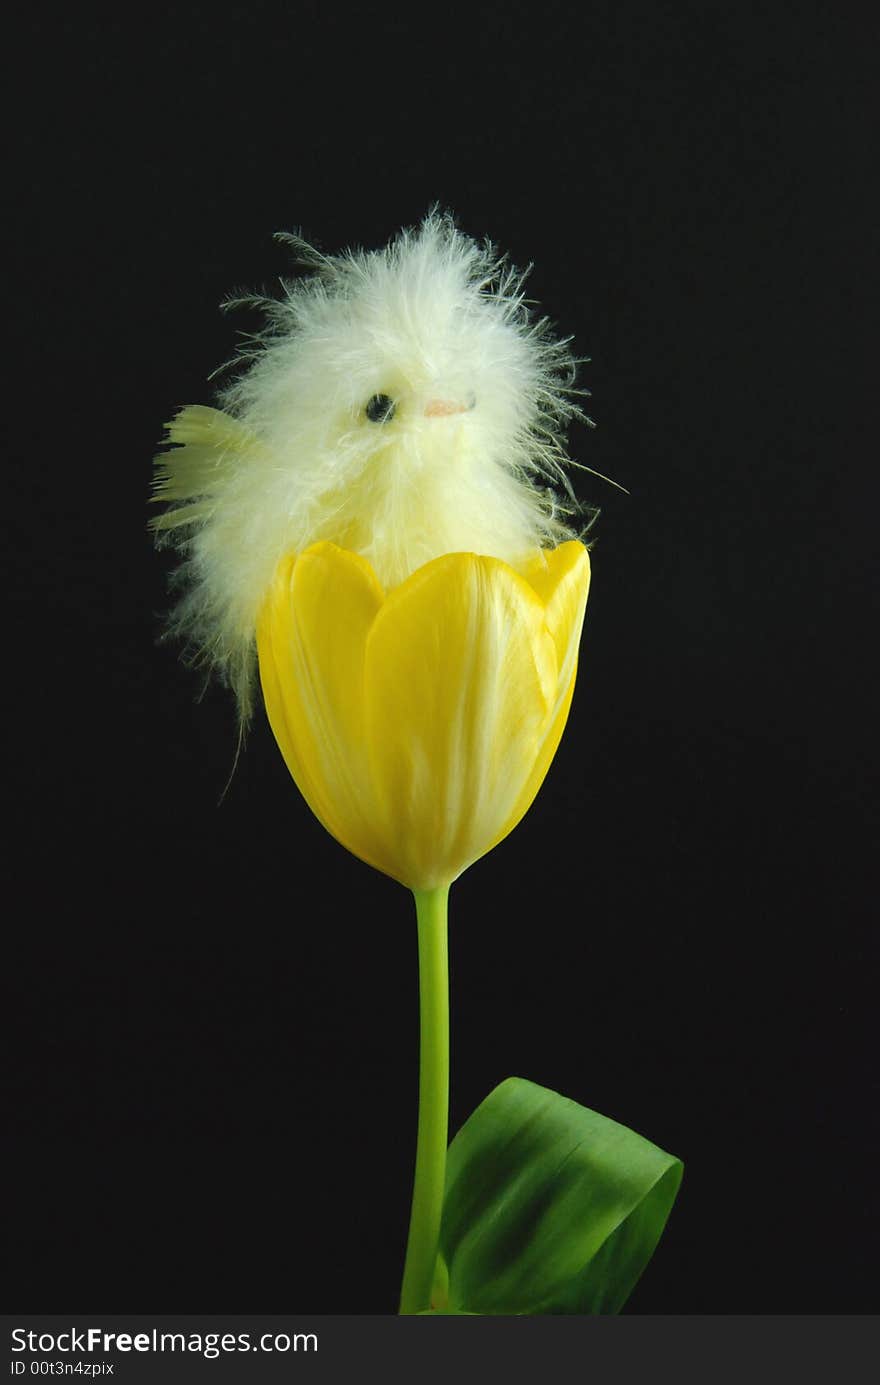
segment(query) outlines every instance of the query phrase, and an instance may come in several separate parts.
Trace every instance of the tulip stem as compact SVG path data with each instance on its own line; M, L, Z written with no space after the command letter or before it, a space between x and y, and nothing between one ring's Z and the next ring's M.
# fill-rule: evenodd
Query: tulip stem
M414 1189L399 1313L414 1314L429 1308L437 1256L444 1191L448 1127L449 1057L449 996L447 938L447 885L433 890L415 892L418 927L420 1009L419 1111Z

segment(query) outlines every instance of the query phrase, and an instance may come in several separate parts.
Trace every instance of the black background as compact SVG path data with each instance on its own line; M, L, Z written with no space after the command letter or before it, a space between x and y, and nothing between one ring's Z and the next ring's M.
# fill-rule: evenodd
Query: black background
M170 560L155 555L145 528L152 457L164 422L179 404L212 400L207 374L231 354L239 324L216 309L232 288L271 286L290 264L270 233L300 227L326 250L379 245L437 201L533 270L530 293L584 355L596 429L572 428L572 455L629 487L629 496L578 473L581 498L601 506L579 684L567 733L541 794L521 827L452 890L453 1130L505 1075L525 1075L632 1126L686 1160L685 1181L665 1237L627 1310L640 1313L865 1312L876 1306L875 960L866 898L873 633L868 596L877 428L866 407L877 351L868 349L870 118L876 36L840 7L716 4L548 3L322 12L311 4L38 10L21 19L13 63L15 168L7 290L19 378L9 386L4 522L13 693L6 972L12 1022L5 1214L10 1308L23 1311L394 1312L408 1212L416 1112L417 974L411 899L327 838L299 799L265 726L258 722L220 808L235 749L232 704L156 644Z

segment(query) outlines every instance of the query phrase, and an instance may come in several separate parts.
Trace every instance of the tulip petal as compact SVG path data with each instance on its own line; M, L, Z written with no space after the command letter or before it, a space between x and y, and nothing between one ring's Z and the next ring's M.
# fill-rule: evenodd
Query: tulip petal
M377 838L363 734L364 657L368 632L385 596L371 565L359 555L323 542L281 562L258 626L258 650L262 685L269 721L291 774L318 819L349 850L384 871L388 869Z
M552 550L541 550L524 570L524 576L545 604L547 624L556 644L562 692L567 690L576 659L590 584L590 562L588 550L578 541L569 541Z
M590 583L590 563L588 551L578 541L570 541L553 550L537 553L523 574L544 602L547 624L556 646L560 672L557 704L548 723L545 739L536 757L532 772L509 818L503 825L492 846L505 837L522 818L537 794L553 760L566 724L574 692L578 663L578 653Z
M378 811L399 866L394 874L415 889L448 884L498 839L498 830L521 797L556 711L558 680L556 648L546 623L544 602L523 578L497 559L457 553L427 563L387 596L366 641L365 728Z
M570 679L559 700L554 714L548 723L544 738L536 754L532 769L512 810L501 826L491 844L492 848L508 835L524 816L539 791L553 760L566 724L572 701L576 679L577 665L576 659Z

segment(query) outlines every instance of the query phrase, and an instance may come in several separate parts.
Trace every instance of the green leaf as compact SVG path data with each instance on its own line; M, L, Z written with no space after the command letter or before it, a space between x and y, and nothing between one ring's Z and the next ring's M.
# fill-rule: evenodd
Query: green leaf
M447 1303L436 1303L456 1313L497 1314L611 1314L619 1312L651 1257L671 1210L682 1176L682 1163L628 1128L524 1079L508 1078L493 1091L460 1129L449 1150L440 1250L449 1275Z

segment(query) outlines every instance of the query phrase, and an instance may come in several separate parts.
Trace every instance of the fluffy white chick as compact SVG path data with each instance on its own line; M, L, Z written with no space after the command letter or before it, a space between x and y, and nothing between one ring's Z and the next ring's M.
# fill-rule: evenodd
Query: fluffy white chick
M456 228L450 216L433 211L415 231L404 231L382 251L326 257L288 236L313 274L284 286L281 300L256 300L266 313L267 326L236 358L240 374L219 395L220 409L187 405L167 427L165 442L178 445L158 455L155 498L168 506L152 524L158 541L173 542L185 558L177 575L182 593L169 629L184 636L197 659L223 674L234 689L243 721L251 711L256 621L280 557L326 539L366 556L387 589L428 561L447 552L466 551L495 556L517 567L535 550L575 536L568 523L576 508L565 474L561 428L579 409L575 401L575 363L565 341L555 340L546 320L532 317L523 298L523 278L488 242L480 246ZM554 494L552 483L563 483L566 501Z

